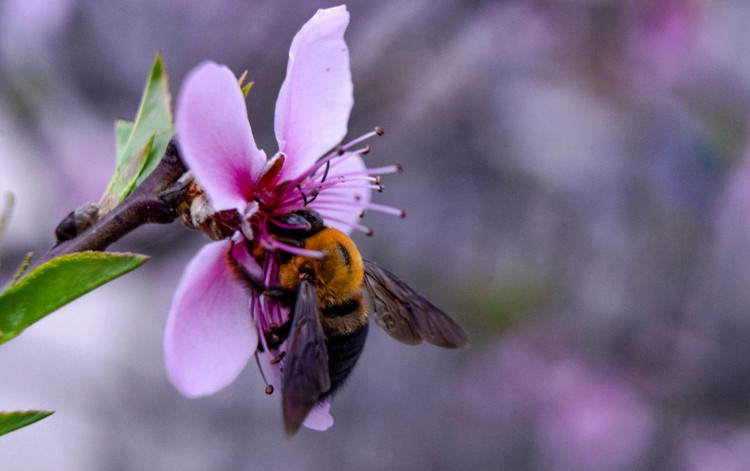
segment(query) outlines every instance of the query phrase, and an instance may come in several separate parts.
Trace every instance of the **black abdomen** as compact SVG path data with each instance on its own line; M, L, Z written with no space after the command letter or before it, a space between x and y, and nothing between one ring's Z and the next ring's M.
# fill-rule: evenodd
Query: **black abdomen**
M354 367L363 349L367 335L368 329L368 324L366 323L349 334L341 335L329 335L327 339L328 366L331 386L328 392L324 393L324 397L334 394L338 387L340 387L349 375Z

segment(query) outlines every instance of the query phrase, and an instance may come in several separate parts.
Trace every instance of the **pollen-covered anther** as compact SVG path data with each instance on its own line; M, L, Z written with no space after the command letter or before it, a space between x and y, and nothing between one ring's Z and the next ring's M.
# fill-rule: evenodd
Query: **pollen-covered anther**
M282 356L277 356L270 360L270 364L272 365L276 365L277 364L282 360Z
M384 134L384 129L381 127L380 126L376 126L374 129L374 132L379 136L383 136Z
M274 389L273 385L267 385L265 388L265 393L269 395L274 393Z

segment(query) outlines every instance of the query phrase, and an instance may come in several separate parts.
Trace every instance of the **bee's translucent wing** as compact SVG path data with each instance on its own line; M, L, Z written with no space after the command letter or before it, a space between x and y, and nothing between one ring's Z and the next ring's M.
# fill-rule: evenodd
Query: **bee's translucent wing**
M283 367L282 401L284 421L287 433L292 434L296 432L310 411L320 400L322 395L330 389L330 380L328 368L328 356L323 329L321 323L316 290L307 280L301 280L292 319L292 324Z
M408 344L417 344L424 340L432 344L447 348L463 348L469 343L465 332L446 314L412 288L388 271L368 260L363 260L365 271L364 285L369 304L370 312L376 323L395 339Z

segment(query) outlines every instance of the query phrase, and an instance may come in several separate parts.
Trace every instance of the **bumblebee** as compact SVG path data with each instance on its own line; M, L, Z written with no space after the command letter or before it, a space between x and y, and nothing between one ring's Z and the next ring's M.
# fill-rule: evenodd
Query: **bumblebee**
M285 215L285 229L278 229L274 236L285 243L325 254L321 259L283 253L279 270L279 287L267 287L239 266L235 265L254 290L288 304L293 309L289 321L266 336L267 344L273 349L286 340L287 344L282 373L282 403L286 433L295 433L313 407L336 392L352 371L364 347L370 317L391 336L405 344L417 344L423 341L445 348L461 348L467 345L467 335L448 315L391 273L372 262L362 258L353 241L341 231L325 226L319 213L309 208Z

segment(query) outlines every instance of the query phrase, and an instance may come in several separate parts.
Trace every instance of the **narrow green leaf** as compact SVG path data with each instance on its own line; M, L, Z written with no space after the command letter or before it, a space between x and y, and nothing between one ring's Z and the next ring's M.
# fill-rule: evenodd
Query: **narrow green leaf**
M146 84L136 117L133 122L120 120L115 123L116 149L116 164L114 173L100 203L102 214L108 212L128 195L153 169L161 158L174 131L172 122L171 101L166 72L160 52L156 57Z
M107 208L106 212L100 209L100 214L107 212L116 206L122 200L121 195L127 195L135 188L138 176L142 173L148 156L153 144L153 134L138 154L135 159L130 160L128 164L119 170L119 182L121 186L119 194L105 194L102 198L99 204L100 208Z
M147 154L145 161L137 178L135 186L140 185L144 179L148 176L159 163L165 152L168 144L174 133L173 129L171 127L167 130L156 133L151 136L150 145L147 150Z
M250 82L245 85L245 80L247 79L249 72L248 70L245 70L241 76L239 77L238 82L243 94L243 97L246 99L255 82Z
M15 412L0 412L0 435L3 435L32 424L53 414L55 412L49 411L41 411L29 410L31 411Z
M248 98L247 97L254 84L254 82L251 82L241 88L244 98Z
M62 256L51 260L37 267L30 273L0 295L0 343L4 343L20 334L27 327L69 302L105 283L142 265L149 258L143 255L124 253L82 252Z

